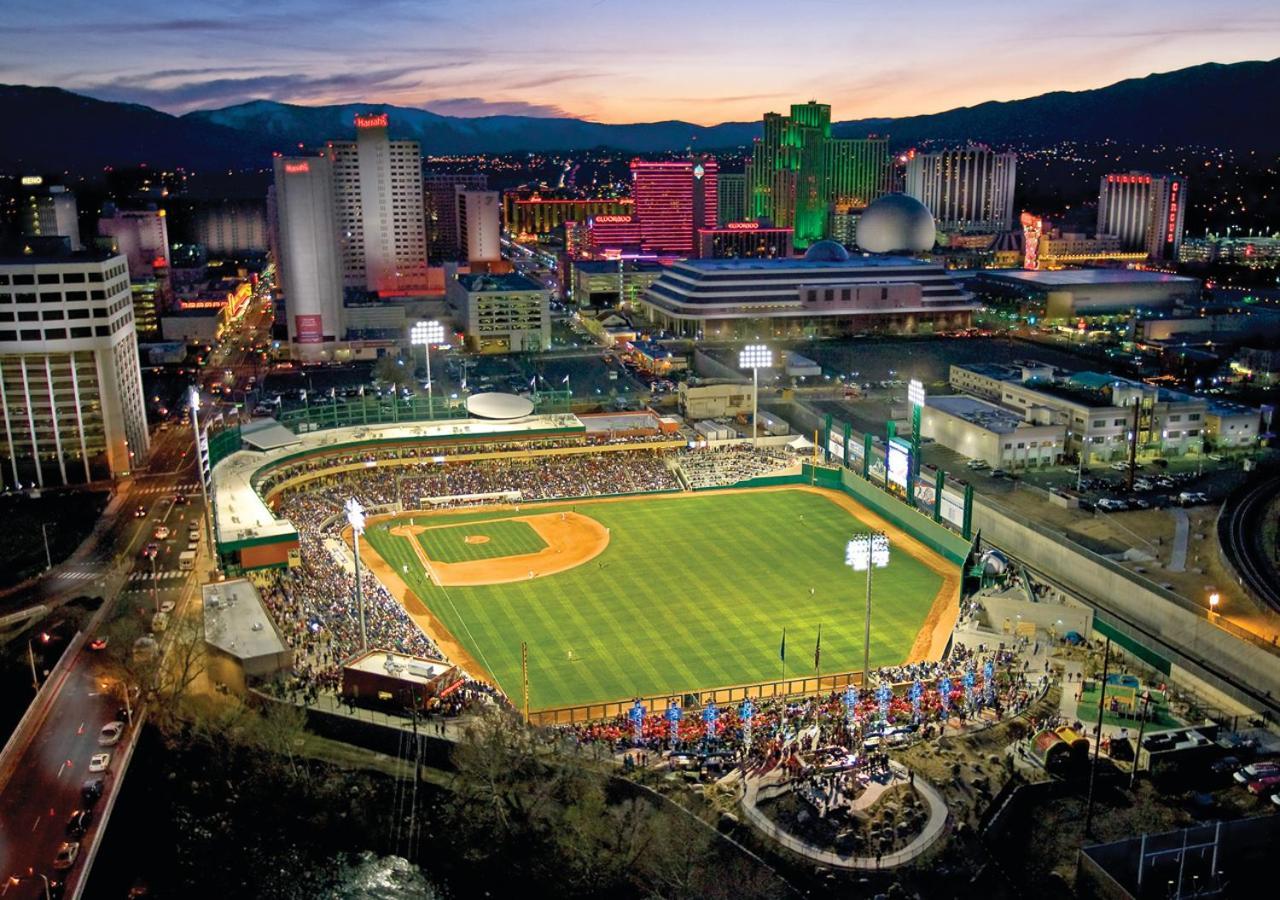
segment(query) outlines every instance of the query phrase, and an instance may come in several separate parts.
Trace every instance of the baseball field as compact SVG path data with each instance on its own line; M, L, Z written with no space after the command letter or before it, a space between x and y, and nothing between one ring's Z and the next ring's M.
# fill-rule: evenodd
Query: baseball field
M813 675L820 625L823 674L862 668L865 577L844 565L844 549L850 535L875 528L889 532L892 551L889 566L874 573L871 665L889 665L925 656L936 643L942 611L955 600L959 569L837 492L796 488L653 496L464 511L408 514L370 521L362 548L364 561L451 658L479 676L492 678L518 705L521 697L521 642L527 642L531 709L541 709L774 680L784 675L783 634L785 628L785 675Z

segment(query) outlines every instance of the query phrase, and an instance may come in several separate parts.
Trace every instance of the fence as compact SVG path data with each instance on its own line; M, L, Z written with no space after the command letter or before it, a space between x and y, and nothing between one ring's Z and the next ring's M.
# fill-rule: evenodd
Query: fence
M672 706L684 709L697 709L712 703L719 705L736 703L748 698L755 700L782 697L802 697L838 691L850 685L862 687L862 673L855 671L822 675L804 676L702 690L694 690L598 703L535 710L530 712L530 723L537 725L559 725L611 719L625 714L639 702L649 714L660 714Z

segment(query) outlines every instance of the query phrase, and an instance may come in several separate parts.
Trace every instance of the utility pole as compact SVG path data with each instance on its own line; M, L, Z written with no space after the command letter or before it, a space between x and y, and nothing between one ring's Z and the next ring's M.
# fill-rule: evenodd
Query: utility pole
M1150 691L1148 688L1144 693L1144 701L1135 750L1135 754L1129 784L1130 791L1132 791L1136 780L1136 776L1138 769L1138 763L1142 745L1142 740L1145 728L1151 697Z
M1134 405L1134 414L1129 450L1129 463L1127 475L1127 492L1133 493L1136 470L1136 456L1138 440L1141 403L1140 396Z
M1100 752L1106 687L1109 670L1110 638L1106 637L1103 668L1099 691L1097 730L1095 735L1094 752L1091 767L1084 828L1084 836L1089 837L1094 803L1094 792L1098 759Z

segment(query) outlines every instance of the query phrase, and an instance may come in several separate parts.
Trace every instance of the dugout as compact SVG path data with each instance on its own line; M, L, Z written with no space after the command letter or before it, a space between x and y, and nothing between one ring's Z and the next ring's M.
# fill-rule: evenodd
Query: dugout
M443 660L410 656L385 650L371 650L348 661L342 668L341 693L343 699L361 706L400 710L414 708L426 710L433 700L442 698L463 686L464 675L458 667Z

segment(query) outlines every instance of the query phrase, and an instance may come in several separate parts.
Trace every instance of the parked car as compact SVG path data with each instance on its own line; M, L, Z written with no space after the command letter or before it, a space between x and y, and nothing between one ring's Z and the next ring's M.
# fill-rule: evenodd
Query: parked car
M1245 784L1258 778L1275 774L1280 774L1280 762L1268 760L1247 765L1235 773L1234 780L1241 784Z
M102 752L93 755L90 760L89 769L90 773L99 773L107 771L109 767L111 759L111 753Z
M105 785L105 779L101 776L88 779L82 783L81 792L81 800L86 808L92 807L103 794Z
M61 844L53 861L53 868L56 870L66 870L71 868L75 863L79 853L80 847L80 843L76 841L66 841Z
M85 809L79 809L72 812L67 821L66 826L66 834L72 837L79 837L83 836L92 822L93 815L91 810Z
M980 459L971 459L966 462L967 467L972 470L984 470L989 468L989 464L984 460Z
M1004 469L1000 468L996 468L991 470L990 475L992 478L999 479L1005 478L1008 474Z
M102 746L113 746L118 743L122 735L124 728L124 723L119 721L114 721L106 724L101 728L98 738L98 744Z
M1267 794L1280 787L1280 771L1274 774L1262 776L1250 782L1247 786L1248 792L1258 795L1262 795Z
M1097 509L1107 512L1127 510L1129 508L1127 502L1112 498L1101 498L1096 505Z

